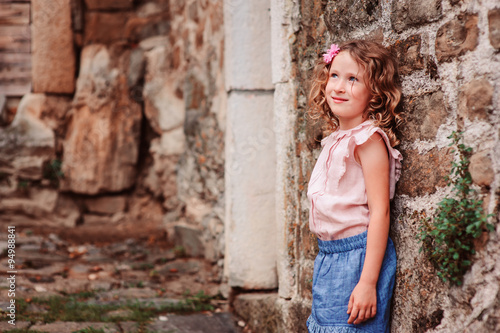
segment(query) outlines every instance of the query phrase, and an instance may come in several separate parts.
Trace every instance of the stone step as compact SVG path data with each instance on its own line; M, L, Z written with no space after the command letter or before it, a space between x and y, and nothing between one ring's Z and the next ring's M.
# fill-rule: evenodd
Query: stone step
M146 332L155 332L159 333L163 332L190 333L240 333L241 329L235 324L235 318L229 313L195 313L197 314L183 315L169 314L161 316L146 326ZM6 322L0 322L0 331L7 333L11 330L18 329L29 329L31 331L36 331L50 333L70 333L88 328L92 328L98 330L102 330L106 333L136 333L138 328L138 323L134 322L59 322L50 323L39 323L30 326L30 322L16 322L15 326L11 325Z
M208 314L198 313L200 314L184 315L168 315L157 320L148 326L148 330L154 332L166 332L189 333L237 333L242 331L235 325L234 317L228 313L212 313Z

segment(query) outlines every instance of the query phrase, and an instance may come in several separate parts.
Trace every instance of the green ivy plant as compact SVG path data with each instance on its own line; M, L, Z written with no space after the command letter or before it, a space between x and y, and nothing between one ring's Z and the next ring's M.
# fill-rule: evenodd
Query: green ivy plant
M419 229L418 239L422 244L420 251L426 252L437 271L437 275L445 282L457 285L462 285L463 276L471 265L471 258L475 254L474 245L474 240L481 236L484 230L492 231L495 227L486 220L493 215L485 215L482 206L483 201L479 199L477 191L471 188L472 180L468 169L470 162L469 157L473 149L460 143L463 133L453 132L448 138L453 140L450 146L457 147L450 152L458 154L458 162L453 162L449 176L445 177L448 186L453 186L452 195L446 197L439 203L432 217L422 219L422 224Z

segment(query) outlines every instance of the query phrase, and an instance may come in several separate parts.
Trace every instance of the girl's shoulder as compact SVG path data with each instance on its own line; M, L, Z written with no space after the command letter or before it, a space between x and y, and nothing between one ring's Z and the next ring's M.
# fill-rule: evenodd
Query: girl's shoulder
M402 156L398 150L391 146L390 140L388 136L382 128L374 125L373 121L367 120L361 128L352 134L352 138L349 143L349 145L352 149L353 147L362 145L371 139L374 140L379 140L382 138L386 146L388 151L393 158L399 161L402 160Z
M349 142L348 146L348 150L354 154L356 147L364 144L369 140L380 140L380 138L384 141L387 151L389 155L390 175L390 198L394 198L395 188L395 184L399 179L401 174L401 170L402 154L395 148L391 146L390 140L387 135L380 127L374 126L372 121L370 124L354 134Z
M362 124L363 126L356 131L352 134L353 142L357 145L361 145L365 143L370 139L376 139L382 137L388 147L388 148L392 148L390 144L390 141L386 133L379 127L374 125L373 121L368 120Z

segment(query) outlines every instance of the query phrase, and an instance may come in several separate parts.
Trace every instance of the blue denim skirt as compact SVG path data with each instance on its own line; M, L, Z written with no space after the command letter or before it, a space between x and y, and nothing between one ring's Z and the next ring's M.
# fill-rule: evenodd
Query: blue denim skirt
M368 332L383 333L390 331L390 305L394 286L396 270L396 252L392 241L389 237L377 285L377 312L375 317L356 325L347 323L349 316L347 312L350 295L360 279L366 252L367 231L358 235L342 239L329 241L318 240L319 252L314 263L312 295L313 296L312 311L307 321L307 326L310 333Z

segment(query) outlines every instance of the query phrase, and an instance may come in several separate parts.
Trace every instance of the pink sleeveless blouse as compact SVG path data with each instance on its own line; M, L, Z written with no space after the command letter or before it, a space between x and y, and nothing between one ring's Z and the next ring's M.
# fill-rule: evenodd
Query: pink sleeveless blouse
M365 184L361 165L355 160L354 153L355 147L364 143L375 133L379 133L385 141L390 161L390 198L394 198L395 185L400 176L401 164L402 157L399 151L391 147L388 137L381 128L373 126L373 120L367 120L356 127L348 130L338 130L332 133L321 141L322 150L319 156L310 178L307 194L310 203L309 222L310 231L322 240L334 240L354 236L367 230L369 223L369 211Z

